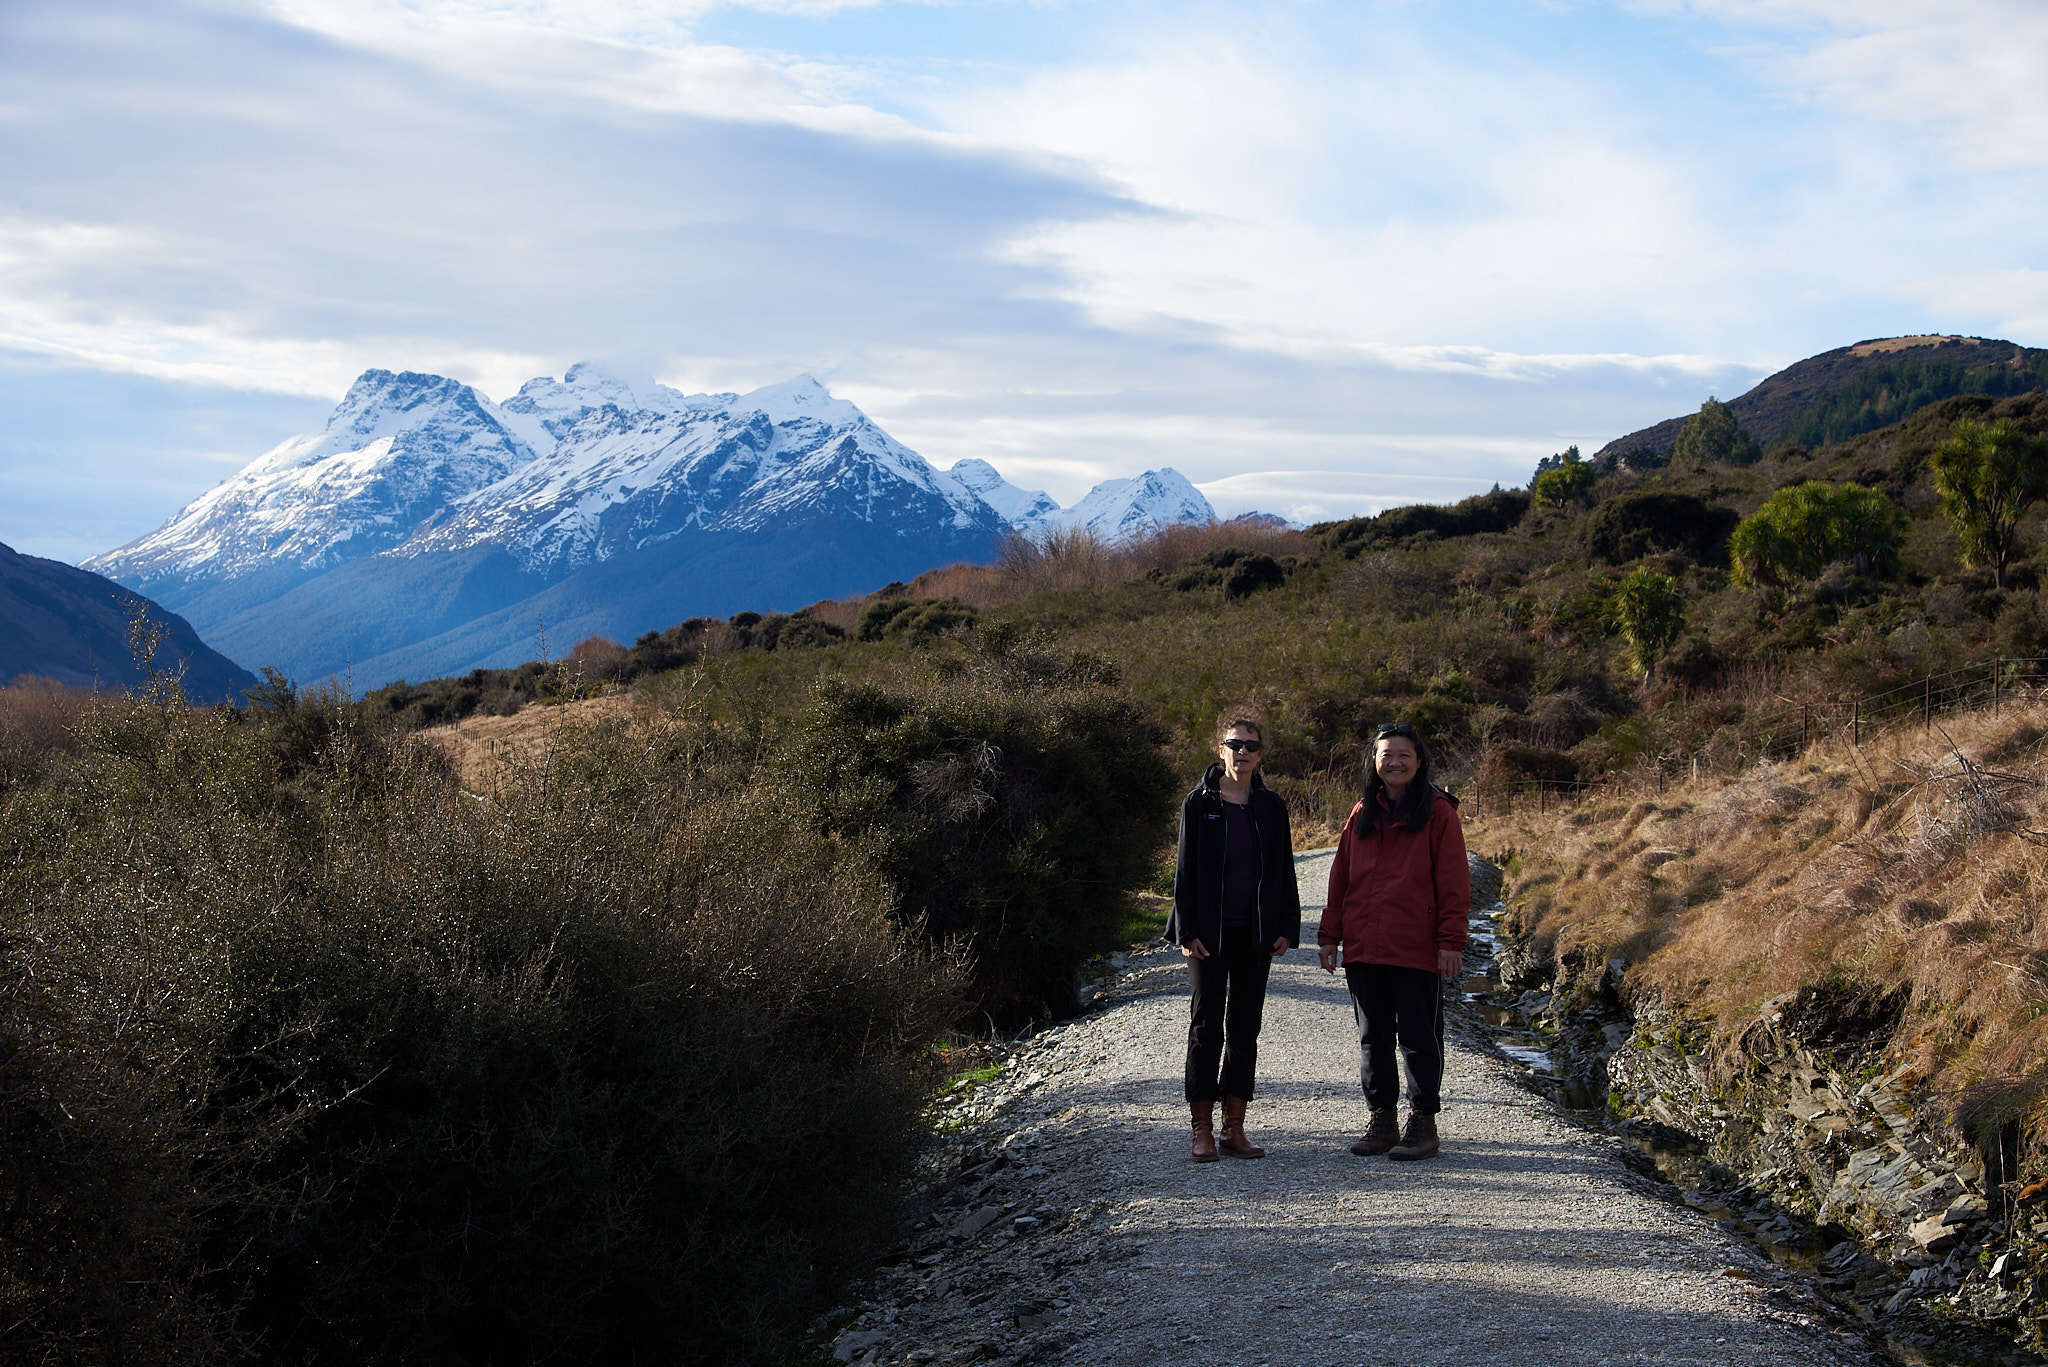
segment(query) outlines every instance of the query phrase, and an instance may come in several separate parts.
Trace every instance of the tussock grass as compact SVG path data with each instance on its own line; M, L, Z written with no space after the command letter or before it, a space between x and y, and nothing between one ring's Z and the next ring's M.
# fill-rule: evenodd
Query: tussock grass
M1491 815L1473 826L1476 848L1515 852L1513 928L1548 947L1585 988L1609 957L1627 959L1626 993L1711 1023L1724 1046L1736 1041L1766 1001L1807 988L1871 1032L1844 1044L1881 1049L1911 1063L1966 1123L1994 1116L2024 1120L2034 1136L2048 1135L2048 860L2048 702L2035 699L1868 737L1859 748L1840 738L1816 744L1796 759L1669 787L1665 792L1537 817L1533 811Z

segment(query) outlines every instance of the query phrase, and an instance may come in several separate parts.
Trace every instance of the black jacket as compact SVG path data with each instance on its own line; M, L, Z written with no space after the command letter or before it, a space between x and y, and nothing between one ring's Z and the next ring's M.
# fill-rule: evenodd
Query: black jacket
M1212 952L1221 944L1223 865L1227 844L1226 825L1218 786L1223 769L1212 764L1201 785L1185 797L1180 816L1174 903L1165 934L1182 947L1199 938ZM1260 858L1257 892L1258 942L1267 946L1283 935L1292 946L1300 943L1300 905L1286 804L1254 774L1248 810L1254 822Z

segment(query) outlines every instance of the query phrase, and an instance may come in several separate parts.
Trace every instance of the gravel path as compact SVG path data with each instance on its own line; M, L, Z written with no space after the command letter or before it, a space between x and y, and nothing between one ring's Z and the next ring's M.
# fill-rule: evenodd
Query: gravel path
M1267 1158L1192 1165L1180 1078L1187 1014L1185 974L1177 950L1135 952L1091 1012L1020 1049L1003 1078L960 1107L967 1125L927 1197L936 1204L834 1343L839 1360L880 1363L976 1360L1086 1364L1712 1364L1835 1364L1873 1360L1860 1340L1802 1311L1793 1288L1751 1249L1692 1212L1661 1199L1618 1160L1618 1141L1583 1130L1516 1082L1513 1069L1473 1035L1451 1041L1440 1157L1404 1165L1345 1152L1365 1121L1343 977L1320 972L1312 949L1292 951L1274 966L1261 1045L1260 1084L1247 1127ZM1304 901L1321 902L1320 860L1302 857Z

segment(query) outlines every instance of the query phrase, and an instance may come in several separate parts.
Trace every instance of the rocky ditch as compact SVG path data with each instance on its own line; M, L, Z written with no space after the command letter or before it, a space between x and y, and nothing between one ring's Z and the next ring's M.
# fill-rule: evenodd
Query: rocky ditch
M1524 1082L1592 1124L1631 1140L1643 1166L1671 1184L1676 1197L1758 1244L1777 1266L1801 1279L1820 1302L1871 1326L1901 1362L2039 1363L2048 1344L2048 1183L2009 1182L2015 1137L1992 1133L1981 1150L1954 1130L1912 1066L1871 1045L1891 1034L1887 1004L1836 1000L1810 989L1769 1002L1734 1041L1715 1040L1702 1025L1627 992L1627 963L1565 964L1499 931L1502 904L1477 917L1495 941L1484 981L1468 980L1468 1000L1494 1028L1494 1043L1525 1069Z

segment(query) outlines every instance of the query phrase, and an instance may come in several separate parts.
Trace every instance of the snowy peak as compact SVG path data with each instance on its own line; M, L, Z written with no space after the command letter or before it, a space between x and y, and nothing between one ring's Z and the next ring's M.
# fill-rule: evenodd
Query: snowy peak
M406 557L483 545L504 548L528 571L551 575L635 553L679 536L704 532L762 534L815 524L863 524L876 535L915 542L937 533L992 541L1007 525L995 512L807 374L748 394L685 395L662 386L630 386L581 365L562 380L532 380L505 407L517 416L546 424L554 449L426 527L392 553Z
M315 570L398 544L424 521L536 459L536 452L492 402L468 386L440 376L370 369L358 378L321 432L287 440L193 503L153 534L86 563L88 568L128 582L146 584L165 576L229 577L279 565Z
M772 423L782 424L810 420L835 426L869 422L866 416L852 402L834 398L824 386L809 374L801 374L788 381L760 388L732 400L731 407L736 412L755 411L766 415Z
M1215 513L1205 496L1173 468L1162 468L1128 479L1113 479L1100 483L1076 504L1045 519L1045 524L1072 530L1086 530L1104 541L1119 541L1183 522L1214 522Z
M1013 525L1034 524L1059 511L1059 505L1044 492L1024 490L1009 484L991 464L978 458L965 458L955 463L947 473L966 490L985 502L1005 521Z
M689 405L690 400L676 390L651 381L635 383L588 361L573 365L560 381L544 376L530 380L501 407L506 414L535 423L548 434L544 441L559 440L588 414L610 407L625 415L675 412Z

